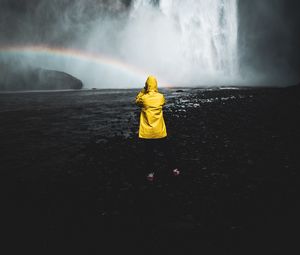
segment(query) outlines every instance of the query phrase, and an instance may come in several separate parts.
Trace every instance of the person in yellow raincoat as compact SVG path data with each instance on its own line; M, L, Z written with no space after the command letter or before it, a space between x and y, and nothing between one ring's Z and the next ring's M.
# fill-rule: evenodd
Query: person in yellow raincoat
M156 78L153 76L149 76L146 81L145 86L138 94L136 98L136 104L141 107L140 121L139 126L139 138L142 139L145 146L145 157L150 173L148 173L147 178L150 182L154 180L155 152L158 148L164 150L164 154L168 159L169 166L174 159L170 154L171 148L167 148L168 144L166 143L167 131L163 115L163 107L165 104L165 100L164 95L158 92L158 87ZM179 175L180 171L176 168L172 168L173 175Z

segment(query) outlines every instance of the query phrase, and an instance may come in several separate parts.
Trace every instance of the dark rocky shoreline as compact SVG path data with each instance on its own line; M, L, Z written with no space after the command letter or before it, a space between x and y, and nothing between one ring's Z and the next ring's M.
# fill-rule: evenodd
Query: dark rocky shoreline
M45 93L25 95L0 95L1 172L4 177L2 186L7 193L4 205L7 237L11 250L28 251L44 254L65 254L76 253L93 254L94 249L103 254L115 254L119 251L143 254L278 254L291 254L296 247L296 224L297 216L296 175L299 168L298 146L300 141L299 87L216 90L184 89L180 92L165 90L168 103L165 108L165 116L169 135L175 147L182 175L177 179L166 174L166 163L163 155L158 155L161 159L156 168L161 172L155 184L147 184L144 177L145 169L140 143L136 137L139 109L134 106L133 100L136 90Z

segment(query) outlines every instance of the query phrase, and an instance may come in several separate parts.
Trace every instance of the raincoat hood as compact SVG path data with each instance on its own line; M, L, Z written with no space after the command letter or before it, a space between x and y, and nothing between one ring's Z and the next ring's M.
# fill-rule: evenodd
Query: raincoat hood
M146 92L158 92L157 80L156 79L154 76L149 76L146 81L145 88Z

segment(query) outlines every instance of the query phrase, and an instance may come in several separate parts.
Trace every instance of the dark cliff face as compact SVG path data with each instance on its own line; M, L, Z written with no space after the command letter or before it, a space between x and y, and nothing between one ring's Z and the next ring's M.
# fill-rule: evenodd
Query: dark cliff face
M131 0L117 0L113 1L105 0L87 0L83 1L77 0L66 0L62 1L58 0L49 1L45 0L30 0L26 1L12 0L0 0L0 44L8 44L12 43L16 44L29 43L51 43L64 45L73 42L79 32L85 32L90 30L94 22L108 16L122 18L127 12L131 5Z
M8 91L31 90L51 90L74 89L82 89L83 85L82 81L66 73L58 71L52 70L29 68L21 70L15 69L10 68L12 67L5 67L1 66L0 77L0 91Z
M300 51L298 50L300 43L299 26L300 28L300 18L299 14L300 8L300 1L288 0L290 1L278 0L239 0L239 42L241 62L245 68L266 74L268 78L273 77L274 82L278 79L291 79L291 85L300 79L299 73L300 65Z

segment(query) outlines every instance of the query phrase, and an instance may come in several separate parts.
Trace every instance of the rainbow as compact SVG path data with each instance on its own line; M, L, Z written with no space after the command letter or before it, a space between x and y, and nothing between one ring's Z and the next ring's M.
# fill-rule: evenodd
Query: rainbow
M85 51L73 48L54 47L46 45L25 45L20 46L0 46L0 55L19 55L32 54L36 56L59 57L75 59L75 60L88 62L94 64L101 65L115 69L129 74L134 75L141 79L145 80L149 74L145 71L141 69L120 60L98 53ZM165 82L162 83L166 84Z

